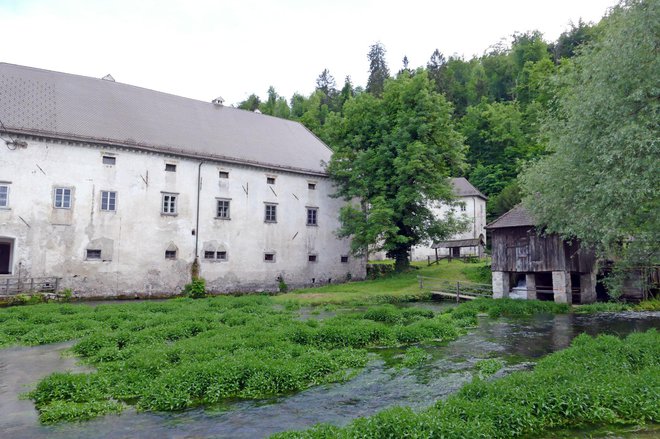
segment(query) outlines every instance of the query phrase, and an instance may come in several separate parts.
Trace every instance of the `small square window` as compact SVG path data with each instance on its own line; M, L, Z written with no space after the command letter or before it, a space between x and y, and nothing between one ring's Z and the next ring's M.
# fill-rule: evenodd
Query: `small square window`
M168 215L177 215L177 204L178 194L168 193L162 193L162 198L161 213Z
M230 200L218 199L217 202L217 214L216 218L223 219L230 219Z
M341 256L341 263L348 263L348 256Z
M275 262L275 254L273 253L265 253L264 256L264 261L269 262Z
M317 255L308 255L308 262L317 262Z
M215 252L213 251L205 251L204 254L204 259L211 260L215 259Z
M316 183L308 183L308 189L311 190L316 190Z
M116 163L116 157L112 156L103 156L102 160L103 164L108 165L115 165Z
M176 164L171 164L167 163L165 166L165 171L170 172L176 172L176 168L177 168Z
M229 172L227 171L219 171L219 178L224 179L228 179L229 177Z
M111 191L101 191L101 210L106 211L115 212L116 210L117 192Z
M317 226L318 224L318 208L307 208L307 220L306 224L309 226Z
M86 259L89 260L101 260L101 250L93 249L87 249L86 252Z
M277 222L277 205L270 204L266 204L265 207L265 222L270 222L274 223Z
M216 256L217 260L224 261L228 260L227 259L227 252L225 251L218 251L216 254Z
M275 183L275 179L276 181L275 177L267 177L267 184L268 184L274 185Z
M71 188L55 188L54 201L54 207L60 209L71 209Z
M166 250L165 253L165 259L174 260L176 259L176 250Z
M9 207L9 185L5 184L1 184L3 185L0 185L0 208L5 208Z
M466 210L466 205L467 204L463 203L460 206L460 210L463 212L467 211Z

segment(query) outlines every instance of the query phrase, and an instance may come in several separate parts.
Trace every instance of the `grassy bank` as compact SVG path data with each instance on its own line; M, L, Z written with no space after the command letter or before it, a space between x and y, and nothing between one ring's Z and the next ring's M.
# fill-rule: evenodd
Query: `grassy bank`
M484 283L490 283L489 277L489 260L477 263L466 263L459 260L450 261L442 260L439 265L427 266L426 262L413 263L414 270L404 273L395 273L380 279L326 285L321 287L302 289L286 294L279 295L274 298L275 302L284 304L294 302L299 304L312 306L329 304L356 305L371 303L390 303L420 300L428 300L430 297L427 291L420 290L418 283L417 276L426 276L446 280ZM386 261L382 263L392 263Z
M594 338L584 335L577 337L570 348L542 359L532 372L518 372L501 379L489 382L477 378L456 394L428 409L417 413L407 408L392 408L371 417L358 419L344 428L321 424L308 431L279 434L275 438L389 438L396 437L419 438L439 437L446 438L501 438L532 437L554 429L592 425L615 424L660 423L660 334L654 330L644 333L632 334L623 340L605 335Z

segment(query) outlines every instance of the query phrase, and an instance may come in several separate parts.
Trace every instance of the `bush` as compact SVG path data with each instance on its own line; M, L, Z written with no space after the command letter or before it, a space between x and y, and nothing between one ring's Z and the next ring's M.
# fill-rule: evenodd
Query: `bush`
M184 290L184 295L190 298L197 299L206 297L206 289L205 280L202 278L198 278L191 281L191 283L185 285Z

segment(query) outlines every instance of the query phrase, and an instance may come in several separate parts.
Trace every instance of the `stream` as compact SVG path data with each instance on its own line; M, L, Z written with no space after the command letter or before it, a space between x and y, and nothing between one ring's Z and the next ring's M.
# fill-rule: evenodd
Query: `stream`
M624 336L632 332L660 327L660 312L621 312L587 315L542 315L521 319L497 319L480 318L479 325L467 335L447 344L420 344L431 356L430 360L412 369L397 368L395 364L403 349L373 349L373 360L354 378L347 382L318 386L296 394L258 401L234 401L219 407L192 409L176 413L138 413L131 408L120 415L110 415L85 422L45 426L40 425L32 401L19 399L19 394L31 389L35 382L54 371L84 371L73 358L61 355L72 343L63 343L43 346L9 348L0 351L0 438L135 438L259 438L285 430L304 429L320 422L344 425L357 417L372 415L390 406L401 405L422 408L454 392L471 379L474 364L484 358L502 358L507 365L495 375L502 376L512 371L531 368L536 360L550 353L566 348L574 337L584 332L593 335L604 333ZM596 432L596 437L650 438L659 432L655 430L648 435L644 431L613 435ZM325 315L310 315L309 310L302 310L303 318L321 318ZM419 304L440 310L446 304ZM578 437L590 434L583 431Z

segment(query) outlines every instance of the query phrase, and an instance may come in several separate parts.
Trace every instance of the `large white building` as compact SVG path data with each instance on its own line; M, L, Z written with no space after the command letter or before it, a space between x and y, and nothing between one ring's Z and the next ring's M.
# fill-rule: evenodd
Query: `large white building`
M466 179L462 177L451 179L454 194L458 202L456 207L438 203L431 208L435 215L440 218L445 217L450 213L467 221L468 227L464 232L455 234L447 241L416 246L411 249L411 260L421 260L434 259L437 251L438 256L450 255L456 257L471 255L482 257L486 241L486 204L487 198Z
M81 295L154 294L178 293L190 279L192 263L198 256L202 275L211 291L244 291L277 290L279 276L290 286L314 285L365 277L365 261L349 255L350 241L335 237L342 200L329 197L334 190L322 166L331 157L331 150L299 123L223 106L221 99L202 102L116 82L0 63L0 278L53 276L61 278L60 288L70 288Z

